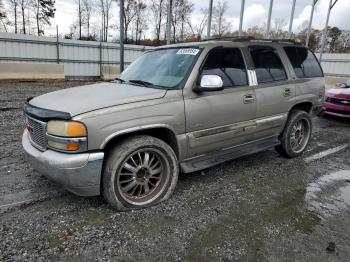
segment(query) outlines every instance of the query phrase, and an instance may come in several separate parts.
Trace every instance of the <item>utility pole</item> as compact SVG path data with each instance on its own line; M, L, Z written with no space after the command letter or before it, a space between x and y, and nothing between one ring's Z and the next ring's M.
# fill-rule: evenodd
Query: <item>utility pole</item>
M167 18L166 33L166 39L168 46L171 42L171 30L172 14L172 0L168 0L167 14Z
M239 30L239 36L243 35L242 34L243 20L244 13L245 1L246 0L242 0L241 5L240 17Z
M292 35L292 28L293 24L294 16L296 1L297 0L293 0L293 2L291 14L289 26L289 30L288 33L290 39Z
M272 10L273 4L273 0L270 0L269 10L268 17L266 32L265 36L266 38L270 38L270 32L271 20Z
M59 37L59 32L58 25L56 25L56 52L57 60L57 64L60 64L60 52Z
M325 47L326 37L327 39L328 26L330 14L331 10L337 2L339 0L335 0L334 4L333 1L333 0L329 0L329 7L328 9L326 22L322 38L322 41L320 55L319 59L321 63L322 59L323 53Z
M78 6L79 10L78 9L79 13L79 40L81 40L82 36L82 24L81 9L81 0L79 0L79 8Z
M319 0L313 0L313 1L310 17L308 27L307 34L306 43L306 47L308 47L309 43L309 42L311 31L312 24L314 11L315 6L318 1Z
M121 74L124 70L124 0L120 0L120 22L120 42L119 46L120 50L120 72Z
M207 33L207 39L210 39L211 35L211 28L212 16L213 4L213 0L209 0L209 14L208 18Z

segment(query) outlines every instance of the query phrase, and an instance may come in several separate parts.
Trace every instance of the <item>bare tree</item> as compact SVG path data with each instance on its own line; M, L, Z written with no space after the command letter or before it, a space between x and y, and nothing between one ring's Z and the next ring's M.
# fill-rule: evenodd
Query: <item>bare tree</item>
M82 37L82 11L81 0L78 0L78 16L79 32L79 39L83 38Z
M7 15L3 4L2 0L0 0L0 20L1 24L3 27L5 31L6 32L7 32L7 28L6 24L5 19L7 19Z
M106 16L105 33L105 40L107 43L108 39L108 35L110 23L111 15L111 7L113 0L106 0Z
M231 26L231 25L227 20L225 17L225 13L228 9L228 5L226 1L219 0L216 4L213 9L213 21L212 26L214 34L215 35L219 37L223 36L224 34L228 32Z
M86 26L87 34L87 38L90 38L90 34L91 20L94 13L94 4L93 0L82 0L82 18L83 22Z
M151 0L150 9L151 12L154 19L154 23L156 39L158 41L160 40L161 30L162 24L163 26L165 16L166 8L166 1L164 0Z
M195 23L193 25L193 23L190 18L187 21L189 28L193 36L198 40L200 40L203 34L203 32L206 26L207 26L209 11L208 9L201 9L201 14Z
M82 20L83 15L82 0L75 0L77 16L71 25L69 29L70 31L69 33L65 34L65 38L68 39L73 39L73 38L81 40L82 38L82 34L83 18Z
M18 24L17 20L18 16L18 12L17 10L20 3L20 0L8 0L8 2L10 5L13 11L14 19L15 33L18 33Z
M179 1L178 9L174 11L178 11L179 21L178 29L179 28L180 41L184 41L185 27L188 23L187 22L190 18L191 13L192 13L195 5L188 0L176 0Z
M272 29L271 31L271 35L273 39L286 38L288 37L288 31L284 30L284 29L288 24L288 23L285 19L281 18L275 18L273 21Z
M185 28L184 28L187 23L189 15L192 13L193 9L193 4L188 1L190 0L174 0L173 3L172 25L173 31L172 29L173 37L174 41L178 40L183 41L184 37L184 32Z
M135 19L135 40L137 45L139 40L140 40L143 30L144 30L147 28L146 19L145 13L147 9L147 7L146 3L142 0L136 0L135 11L136 12Z
M26 11L28 7L31 2L31 0L20 0L19 5L21 10L22 20L22 30L23 34L26 34ZM28 19L29 21L29 17L28 15Z
M111 7L113 0L100 0L99 3L99 7L102 17L101 16L102 22L102 40L107 42L108 41L108 37L109 25L111 17Z
M124 29L125 43L127 43L128 35L129 28L137 13L136 12L136 4L137 4L135 0L126 0L126 2L124 4Z

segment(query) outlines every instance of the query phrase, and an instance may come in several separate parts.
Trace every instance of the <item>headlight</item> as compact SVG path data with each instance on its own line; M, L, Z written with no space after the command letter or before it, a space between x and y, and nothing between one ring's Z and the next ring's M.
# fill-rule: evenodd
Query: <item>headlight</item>
M87 135L86 129L85 125L79 122L73 121L68 121L52 120L48 122L47 128L47 132L48 134L62 137L83 137Z
M51 148L59 151L76 153L77 152L82 152L87 150L87 132L86 128L84 124L79 122L73 121L52 120L47 123L47 134L48 146Z

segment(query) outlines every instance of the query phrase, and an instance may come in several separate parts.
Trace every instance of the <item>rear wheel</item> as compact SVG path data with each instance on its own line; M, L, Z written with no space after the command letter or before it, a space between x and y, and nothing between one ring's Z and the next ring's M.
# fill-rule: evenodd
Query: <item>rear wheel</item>
M108 203L119 210L124 210L147 207L168 199L175 189L178 177L178 170L177 159L175 154L171 147L161 140L150 136L136 136L126 140L114 148L110 153L105 164L103 176L103 194Z
M280 138L281 144L275 147L276 151L282 155L286 157L295 157L301 155L304 151L308 144L311 136L312 130L312 122L310 117L308 113L304 111L297 110L293 110L290 115L288 119L287 123L282 134Z

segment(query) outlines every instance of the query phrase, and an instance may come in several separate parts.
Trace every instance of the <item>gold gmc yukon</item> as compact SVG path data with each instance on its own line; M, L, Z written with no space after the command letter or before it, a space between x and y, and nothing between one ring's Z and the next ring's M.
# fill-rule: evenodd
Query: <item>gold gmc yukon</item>
M163 46L147 52L131 64L115 81L61 90L30 99L24 106L26 125L22 140L23 147L29 161L35 169L49 178L61 184L70 191L80 196L93 196L102 194L109 204L118 210L126 210L153 205L170 197L177 183L179 172L186 173L197 171L238 157L274 147L282 156L293 157L301 155L308 144L312 131L311 115L319 113L322 108L325 88L322 70L314 54L306 48L286 40L257 40L250 38L236 38L226 41L211 41Z

